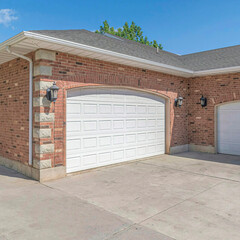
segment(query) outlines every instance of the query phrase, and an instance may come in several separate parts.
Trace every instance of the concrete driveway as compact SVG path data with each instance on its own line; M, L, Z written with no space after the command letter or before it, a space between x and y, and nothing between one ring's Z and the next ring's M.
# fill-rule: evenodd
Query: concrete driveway
M234 156L205 154L189 152L173 156L165 155L120 165L103 168L68 177L63 179L42 184L24 177L20 174L0 166L0 240L6 239L43 240L53 239L70 240L76 239L87 240L169 240L173 239L182 240L188 239L192 240L223 239L240 240L240 157Z

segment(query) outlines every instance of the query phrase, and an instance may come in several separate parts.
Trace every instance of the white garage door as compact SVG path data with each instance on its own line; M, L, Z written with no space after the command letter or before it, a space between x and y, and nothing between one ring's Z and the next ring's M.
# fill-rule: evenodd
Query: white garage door
M227 154L240 155L240 102L236 102L234 103L233 103L222 105L218 107L218 118L217 122L218 128L217 126L218 135L217 133L218 141L218 152Z
M165 100L157 96L137 91L118 89L97 89L91 89L73 90L68 92L67 101L67 155L66 157L67 173L126 161L165 153Z

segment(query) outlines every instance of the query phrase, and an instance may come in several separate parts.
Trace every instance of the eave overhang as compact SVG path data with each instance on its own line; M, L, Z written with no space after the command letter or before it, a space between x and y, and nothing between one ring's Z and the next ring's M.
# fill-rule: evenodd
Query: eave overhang
M173 66L152 61L128 55L115 52L86 45L69 41L48 36L36 33L24 31L0 44L0 64L11 60L15 58L14 56L9 54L6 50L6 46L10 46L12 50L20 54L25 55L38 49L46 49L54 51L62 52L84 57L91 58L114 63L145 69L151 70L164 73L188 78L193 77L210 75L221 74L236 72L240 72L240 66L234 67L223 68L200 71L194 71L187 69Z

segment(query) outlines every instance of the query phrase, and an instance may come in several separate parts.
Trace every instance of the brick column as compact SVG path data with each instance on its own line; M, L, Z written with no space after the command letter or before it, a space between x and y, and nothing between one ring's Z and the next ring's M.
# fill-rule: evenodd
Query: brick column
M54 131L55 116L53 103L47 100L46 95L46 90L53 85L53 80L46 78L51 78L52 74L52 70L51 61L55 61L55 52L44 50L39 50L35 53L34 76L34 83L33 90L34 88L33 109L34 118L33 127L33 153L34 151L33 160L33 167L39 169L40 174L40 181L55 179L59 177L63 177L65 174L65 167L62 166L55 168L55 160Z

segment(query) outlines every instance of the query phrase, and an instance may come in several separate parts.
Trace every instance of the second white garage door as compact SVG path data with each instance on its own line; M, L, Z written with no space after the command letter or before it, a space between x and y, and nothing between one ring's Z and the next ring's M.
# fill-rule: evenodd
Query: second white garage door
M217 129L218 133L217 132L218 144L218 152L227 154L240 155L240 102L235 102L233 103L225 104L218 107Z
M155 95L131 90L117 89L97 89L89 89L73 90L68 92L67 101L67 134L66 138L67 144L66 164L68 173L131 160L165 153L165 100Z

